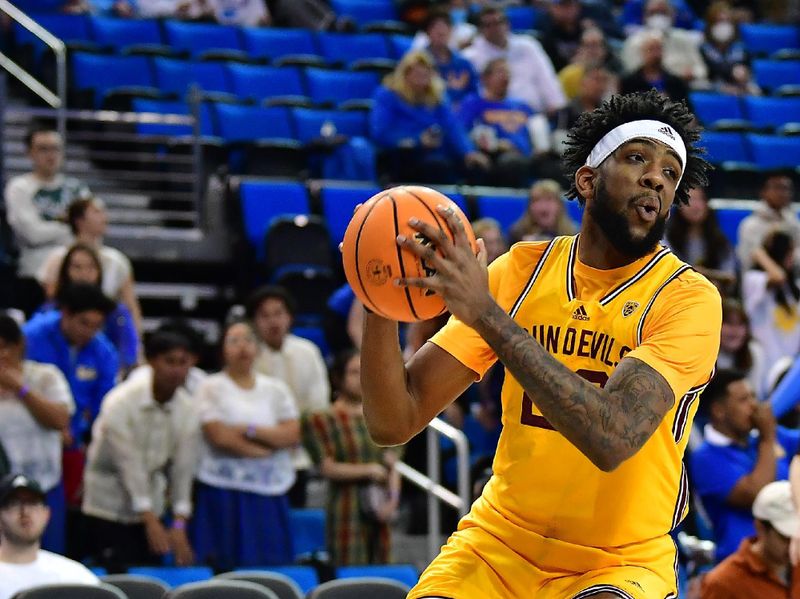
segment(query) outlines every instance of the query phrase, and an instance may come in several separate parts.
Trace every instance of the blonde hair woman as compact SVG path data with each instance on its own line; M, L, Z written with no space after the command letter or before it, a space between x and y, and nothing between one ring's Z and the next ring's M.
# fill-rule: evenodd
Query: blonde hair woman
M519 241L535 241L548 240L560 235L572 235L576 233L575 225L566 212L562 197L563 191L559 183L551 179L543 179L532 185L529 194L529 201L525 212L511 227L509 233L510 243L515 243Z

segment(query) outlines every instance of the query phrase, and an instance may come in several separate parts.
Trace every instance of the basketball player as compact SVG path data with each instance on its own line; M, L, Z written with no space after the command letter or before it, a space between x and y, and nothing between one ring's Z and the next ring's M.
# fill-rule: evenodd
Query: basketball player
M412 227L435 241L445 257L402 237L397 244L434 265L436 276L400 279L397 284L432 289L443 297L454 318L404 365L401 357L396 323L367 314L362 349L364 411L370 432L379 444L405 443L499 359L507 370L502 396L504 427L493 465L493 477L408 598L612 598L661 599L677 597L676 548L668 534L684 518L689 494L682 459L699 394L712 376L721 330L721 299L715 287L659 244L672 203L687 201L689 188L705 184L707 164L694 146L699 134L686 107L649 92L611 98L595 111L583 114L571 130L564 162L573 182L568 194L586 205L580 234L544 242L520 242L486 269L485 249L473 256L459 219L440 208L456 238L452 243L441 231L413 220Z

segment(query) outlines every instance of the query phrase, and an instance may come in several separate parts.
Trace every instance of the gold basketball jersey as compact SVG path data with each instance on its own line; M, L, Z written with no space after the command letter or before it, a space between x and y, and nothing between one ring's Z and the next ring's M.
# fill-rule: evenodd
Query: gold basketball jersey
M603 472L554 429L536 408L535 401L507 371L502 394L503 428L493 466L494 475L460 527L481 526L527 560L535 563L540 556L530 554L537 544L526 540L526 532L586 547L611 548L638 543L668 534L686 514L689 489L681 461L700 394L711 376L718 351L721 322L721 302L717 289L665 247L620 269L596 270L578 261L578 235L545 242L517 244L490 267L490 290L497 303L556 359L583 378L602 388L622 359L629 355L643 361L663 375L674 391L675 402L645 446L611 473ZM454 318L431 340L481 376L496 359L494 353L477 333Z

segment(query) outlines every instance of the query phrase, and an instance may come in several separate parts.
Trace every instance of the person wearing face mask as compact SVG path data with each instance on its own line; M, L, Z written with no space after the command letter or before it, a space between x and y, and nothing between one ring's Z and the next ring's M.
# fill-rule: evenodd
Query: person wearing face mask
M701 54L708 68L710 81L718 90L726 93L747 94L759 94L760 90L752 79L749 67L749 57L743 43L739 38L731 6L726 2L720 1L712 4L706 13L705 20L706 24L704 40L700 48Z
M663 35L663 65L666 70L694 85L703 85L707 83L708 71L699 50L699 41L693 32L676 28L674 24L675 12L669 0L648 0L644 10L644 28L629 37L624 44L622 53L623 63L627 72L634 72L642 66L643 61L641 48L653 30Z

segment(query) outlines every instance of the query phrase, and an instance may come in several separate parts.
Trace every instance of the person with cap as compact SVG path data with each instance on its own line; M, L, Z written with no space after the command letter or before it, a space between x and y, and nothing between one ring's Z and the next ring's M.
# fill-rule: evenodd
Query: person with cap
M12 473L0 480L0 599L9 599L22 590L45 584L74 583L92 585L100 584L98 578L82 564L57 554L40 549L41 538L50 518L50 511L45 502L45 493L36 481L22 474Z
M789 557L789 541L800 525L800 519L794 507L789 481L777 481L764 486L756 497L752 507L756 536L744 539L739 546L738 550L719 564L704 577L701 584L701 599L800 599L800 576L794 575Z

